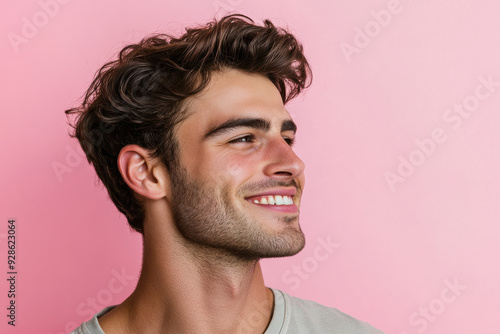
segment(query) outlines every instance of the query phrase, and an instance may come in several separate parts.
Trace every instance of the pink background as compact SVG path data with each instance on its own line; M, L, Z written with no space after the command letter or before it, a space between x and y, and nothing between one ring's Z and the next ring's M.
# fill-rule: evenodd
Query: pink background
M304 196L301 221L309 243L296 257L263 261L267 285L338 308L389 333L498 333L498 315L500 311L499 221L500 169L500 86L499 1L451 1L412 0L391 1L298 1L241 0L139 1L23 0L0 4L1 110L0 258L2 271L0 282L0 333L66 333L106 305L120 303L133 289L140 268L141 248L139 235L132 232L96 180L93 169L83 159L77 141L70 139L63 110L75 105L99 67L125 45L153 32L180 32L183 26L209 21L221 8L246 14L257 20L269 18L279 25L287 25L303 43L314 72L314 84L306 93L288 106L299 127L297 151L306 163L307 186ZM17 327L7 326L6 243L7 219L16 218L18 237ZM452 108L465 103L468 111L461 116ZM14 36L25 39L16 46L8 39ZM65 174L57 174L53 167L65 166ZM394 185L386 180L387 173L393 173ZM28 30L29 21L39 26Z

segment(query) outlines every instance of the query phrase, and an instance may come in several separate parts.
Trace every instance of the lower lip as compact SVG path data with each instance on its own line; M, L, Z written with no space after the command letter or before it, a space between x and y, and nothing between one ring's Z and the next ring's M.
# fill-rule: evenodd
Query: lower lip
M279 212L290 213L294 213L298 212L298 209L296 204L288 205L270 205L260 204L249 201L248 202L250 203L258 206L262 208Z

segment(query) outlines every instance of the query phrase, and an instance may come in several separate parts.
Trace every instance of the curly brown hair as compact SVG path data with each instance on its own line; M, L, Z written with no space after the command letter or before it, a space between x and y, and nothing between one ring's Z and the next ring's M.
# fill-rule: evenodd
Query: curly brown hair
M148 150L153 158L159 157L168 170L178 166L177 143L174 134L175 126L181 122L185 113L184 100L200 92L207 86L214 71L233 69L265 75L277 88L285 104L310 84L312 75L309 64L303 54L303 47L292 34L281 28L275 27L271 21L265 20L263 26L256 25L251 19L243 15L233 14L211 22L202 27L186 28L186 33L178 38L163 34L157 34L143 39L137 44L129 45L122 49L117 60L106 63L97 73L80 106L65 111L68 116L75 114L72 137L77 138L89 162L93 164L99 178L107 189L112 200L120 212L125 215L131 227L143 234L144 209L139 200L121 177L117 163L117 158L124 145L136 144Z

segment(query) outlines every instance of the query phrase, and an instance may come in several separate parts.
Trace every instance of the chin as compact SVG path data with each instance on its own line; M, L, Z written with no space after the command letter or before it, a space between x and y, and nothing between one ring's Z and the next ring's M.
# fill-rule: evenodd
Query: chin
M288 228L287 231L276 237L273 241L271 247L262 247L262 258L286 257L295 255L301 251L305 246L305 237L300 228Z

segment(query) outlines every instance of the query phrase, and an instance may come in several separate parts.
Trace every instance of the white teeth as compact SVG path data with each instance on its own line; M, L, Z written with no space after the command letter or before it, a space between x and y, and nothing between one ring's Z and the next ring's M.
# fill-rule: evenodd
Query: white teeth
M294 204L292 196L285 196L277 195L273 196L271 195L269 196L261 197L260 200L258 199L251 200L253 201L253 203L264 205L292 205Z
M284 204L282 196L278 195L275 196L276 205L282 205Z

